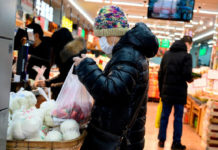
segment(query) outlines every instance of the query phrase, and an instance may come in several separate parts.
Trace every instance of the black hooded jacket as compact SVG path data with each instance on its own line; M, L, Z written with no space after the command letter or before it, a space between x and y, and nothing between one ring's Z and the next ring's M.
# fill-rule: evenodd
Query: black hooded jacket
M132 117L139 101L144 101L139 113L136 121L132 129L129 129L128 138L132 144L127 147L124 143L122 149L142 150L144 146L144 135L145 131L144 127L145 123L146 107L149 72L147 57L153 57L157 53L158 47L158 42L155 36L151 32L149 28L143 23L138 23L134 28L126 33L114 47L111 59L103 72L99 69L94 60L87 58L81 62L77 69L77 74L80 80L86 87L95 100L91 117L92 118L90 123L103 130L114 134L121 135L125 127ZM98 142L92 140L90 135L96 133L90 129L87 137L81 150L100 150Z
M172 104L186 104L187 94L187 82L192 81L192 57L191 55L187 53L187 48L185 44L182 40L178 40L180 41L177 41L173 44L168 52L166 52L162 60L159 72L159 82L160 98L161 96L163 102L166 102Z

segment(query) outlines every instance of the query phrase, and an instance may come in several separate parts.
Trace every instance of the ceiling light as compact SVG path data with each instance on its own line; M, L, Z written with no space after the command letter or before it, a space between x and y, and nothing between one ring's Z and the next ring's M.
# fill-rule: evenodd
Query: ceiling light
M203 10L199 10L199 13L206 14L218 15L218 12L216 11L211 11Z
M104 1L102 0L84 0L87 2L91 2L102 3Z
M162 26L158 25L157 28L168 29L173 29L171 30L175 29L175 27L167 26Z
M129 18L139 19L143 19L143 16L131 15L126 16Z
M203 26L204 31L207 27L205 26Z
M213 26L213 21L212 21L208 24L211 26Z
M110 3L110 0L85 0L86 2L90 2L101 3Z
M183 28L176 28L177 31L183 31L185 29Z
M216 44L216 42L212 40L207 42L209 44Z
M181 33L175 33L173 34L180 36L184 34Z
M198 25L198 22L191 21L193 22L190 22L194 25Z
M213 35L215 32L216 31L212 30L210 31L200 35L193 38L193 41L196 41L209 36Z
M130 21L129 25L135 25L135 23L131 22Z
M185 27L193 28L192 27L194 26L191 24L186 24Z
M75 8L76 9L89 21L91 25L94 25L94 21L93 20L81 7L76 3L75 2L74 0L68 0Z
M180 38L175 38L175 40L180 40Z
M200 24L201 25L204 23L201 19Z
M120 2L112 1L112 4L121 5L133 6L140 7L144 7L144 3L138 3L124 2Z

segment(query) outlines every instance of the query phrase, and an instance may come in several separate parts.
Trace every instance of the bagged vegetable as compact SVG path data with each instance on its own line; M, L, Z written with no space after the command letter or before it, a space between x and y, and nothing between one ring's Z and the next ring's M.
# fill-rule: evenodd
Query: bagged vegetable
M72 140L78 138L80 136L79 125L75 120L67 120L63 122L60 127L61 131L63 135L63 140Z
M68 74L60 92L56 101L58 106L58 108L57 109L53 111L52 115L57 118L66 119L73 119L77 121L79 123L83 123L87 122L90 115L91 110L92 106L92 98L91 96L83 85L79 80L77 75L72 74L74 66L73 64Z

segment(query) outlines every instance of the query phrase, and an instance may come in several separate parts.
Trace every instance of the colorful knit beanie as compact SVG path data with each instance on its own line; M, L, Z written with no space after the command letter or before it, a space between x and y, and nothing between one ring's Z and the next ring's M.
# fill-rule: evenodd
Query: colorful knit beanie
M98 14L98 15L95 20L94 31L95 36L122 36L129 30L129 26L128 21L122 9L116 6L106 6L102 8L101 9Z

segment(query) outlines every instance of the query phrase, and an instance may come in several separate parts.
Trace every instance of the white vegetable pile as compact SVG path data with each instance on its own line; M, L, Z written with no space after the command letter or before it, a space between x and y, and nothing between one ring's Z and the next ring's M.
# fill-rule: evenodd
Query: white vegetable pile
M9 110L10 108L9 121L8 133L7 140L16 140L39 141L62 141L77 139L80 135L79 128L79 124L74 120L65 120L59 127L54 121L51 114L57 107L57 103L53 100L49 100L41 104L40 109L38 109L35 107L37 100L35 96L32 92L22 90L17 93L10 93L10 103Z

